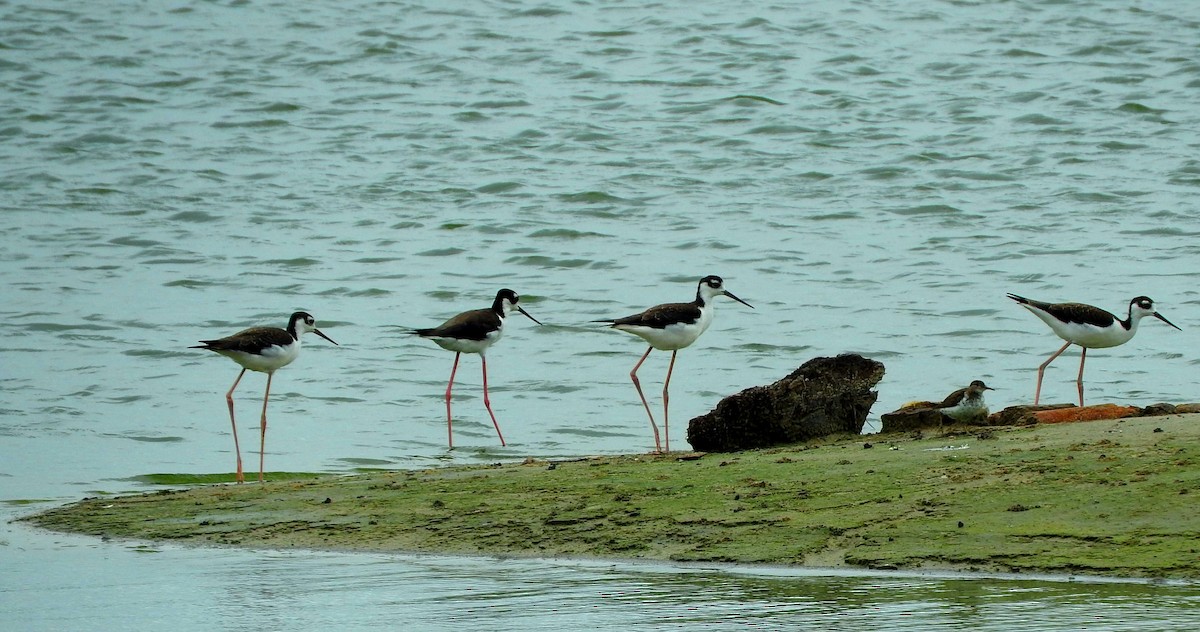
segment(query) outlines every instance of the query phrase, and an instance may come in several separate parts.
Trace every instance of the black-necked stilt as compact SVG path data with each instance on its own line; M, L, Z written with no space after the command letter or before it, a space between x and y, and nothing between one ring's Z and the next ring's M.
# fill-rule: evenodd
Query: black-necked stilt
M454 447L451 420L451 392L461 353L476 353L481 356L482 366L484 402L498 434L502 447L506 444L491 407L488 392L486 357L485 353L489 347L501 338L506 316L514 309L540 325L538 321L518 305L519 297L512 289L501 289L490 308L467 311L459 314L437 327L413 330L409 332L431 340L444 349L456 352L455 358L445 396L449 447Z
M960 422L973 422L986 418L989 412L987 405L984 400L983 394L984 390L994 390L980 380L973 380L966 388L958 389L946 397L937 407L942 413Z
M314 317L306 312L300 311L292 314L286 329L271 327L253 327L220 339L199 341L203 344L189 347L210 350L227 357L243 367L226 396L233 431L237 461L236 481L240 483L244 481L242 462L238 442L234 410L233 393L247 370L267 373L268 378L264 394L260 430L260 460L259 481L263 482L263 467L265 455L266 412L272 378L275 371L293 362L299 356L302 334L312 332L336 345L334 341L317 329Z
M1027 309L1046 323L1066 343L1043 363L1039 365L1034 405L1038 405L1044 369L1073 343L1082 348L1077 384L1080 406L1083 406L1083 373L1087 349L1114 347L1128 342L1136 333L1139 321L1146 316L1153 316L1178 330L1180 329L1156 311L1152 300L1145 296L1136 297L1130 301L1127 319L1121 320L1108 311L1089 305L1077 303L1059 303L1055 304L1029 299L1010 293L1008 297Z
M640 337L648 342L650 346L629 374L648 415L654 435L657 452L663 452L658 429L640 385L636 372L653 349L673 351L663 390L664 422L666 452L669 452L669 428L668 389L677 351L691 345L711 324L713 316L712 300L717 296L724 295L749 307L754 307L724 289L722 277L709 275L699 281L695 300L687 303L676 303L657 305L637 314L618 319L609 319L592 321L610 323L611 327Z

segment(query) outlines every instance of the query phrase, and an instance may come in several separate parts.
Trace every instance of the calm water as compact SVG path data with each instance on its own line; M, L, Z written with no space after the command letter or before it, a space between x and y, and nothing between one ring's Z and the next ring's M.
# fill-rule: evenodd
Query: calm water
M1115 311L1145 293L1183 332L1149 321L1130 345L1094 353L1086 375L1089 400L1138 404L1193 401L1198 331L1200 144L1200 4L1181 2L828 2L739 7L727 2L198 2L0 2L0 284L0 499L62 502L95 492L140 489L141 473L231 471L234 459L222 395L238 373L235 364L185 347L306 308L340 347L309 336L302 358L276 377L266 463L271 470L330 471L649 450L653 442L627 374L644 347L638 340L587 323L690 297L700 276L716 273L755 310L722 300L712 330L680 356L672 383L675 446L682 446L686 421L738 389L774 381L811 357L858 351L888 366L870 422L907 400L938 398L978 377L994 386L993 408L1029 400L1036 367L1060 342L1003 294L1090 302ZM391 627L400 613L430 627L696 627L949 628L960 624L1121 630L1130 617L1152 617L1159 630L1196 627L1194 587L876 576L800 576L728 569L143 548L27 532L7 525L0 546L0 605L27 629L184 626L219 627ZM499 448L479 395L478 359L464 358L456 391L456 451L447 454L441 397L453 356L403 332L488 303L499 287L515 288L546 327L516 319L489 357L491 397L510 447ZM251 464L262 375L249 376L238 391L243 447ZM1068 354L1047 371L1046 398L1071 401L1077 354ZM654 353L640 374L655 403L667 356Z

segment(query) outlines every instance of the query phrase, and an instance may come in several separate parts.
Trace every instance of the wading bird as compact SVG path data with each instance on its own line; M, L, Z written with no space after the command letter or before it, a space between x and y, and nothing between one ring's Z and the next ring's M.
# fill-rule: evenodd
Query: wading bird
M1156 311L1152 300L1144 295L1130 300L1127 319L1122 320L1106 310L1080 303L1048 303L1010 294L1006 295L1041 319L1066 343L1039 366L1035 393L1034 406L1038 403L1045 368L1072 344L1078 345L1082 348L1077 384L1080 406L1083 406L1083 373L1087 349L1113 347L1126 343L1135 335L1140 320L1150 315L1179 330L1180 329Z
M226 396L233 432L237 462L236 482L240 483L244 481L242 461L238 442L234 409L233 393L247 370L266 373L268 377L264 394L260 428L260 466L258 480L262 483L265 452L265 437L267 426L267 407L272 378L275 371L293 362L299 356L302 334L311 332L336 345L334 341L317 329L314 317L306 312L300 311L292 314L286 329L274 327L253 327L223 338L199 341L203 344L189 347L209 350L229 358L243 367Z
M685 303L674 303L658 305L637 314L617 319L608 319L593 321L609 323L611 327L637 336L648 342L650 346L632 370L630 375L649 418L654 435L656 452L664 452L658 429L637 377L637 371L653 349L673 351L663 389L664 424L666 452L669 452L669 384L677 351L691 345L711 324L713 316L712 300L717 296L723 295L752 308L749 304L724 289L722 277L709 275L701 279L698 284L695 301Z
M512 289L501 289L490 308L467 311L454 316L438 327L413 330L408 332L431 340L444 349L456 352L455 358L445 396L449 447L453 448L453 436L451 418L451 393L461 353L476 353L480 355L482 363L484 403L498 434L502 447L506 444L490 404L488 392L486 350L501 338L506 317L514 309L540 325L538 321L518 305L519 297Z

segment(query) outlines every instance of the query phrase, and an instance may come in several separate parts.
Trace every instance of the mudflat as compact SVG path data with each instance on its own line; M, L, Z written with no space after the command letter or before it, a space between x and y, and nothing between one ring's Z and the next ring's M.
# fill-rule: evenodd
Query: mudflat
M921 434L846 436L780 448L735 453L608 456L553 462L535 459L494 465L340 475L269 475L266 483L206 485L127 496L91 498L22 519L49 529L119 538L252 547L702 561L888 569L937 569L1200 579L1200 415L1190 414L1017 427L975 428Z

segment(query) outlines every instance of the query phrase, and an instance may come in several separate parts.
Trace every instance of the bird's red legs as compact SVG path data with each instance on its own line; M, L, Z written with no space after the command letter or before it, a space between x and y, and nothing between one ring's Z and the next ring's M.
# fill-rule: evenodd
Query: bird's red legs
M1034 405L1037 406L1040 398L1040 391L1042 384L1043 376L1045 368L1055 359L1060 355L1073 343L1067 342L1056 352L1042 364L1039 366ZM1081 365L1081 372L1082 370L1082 363Z
M669 407L668 409L669 397L668 390L674 363L676 358L677 350L673 350L667 375L664 384L663 394L664 414L664 431L666 452L670 453L669 440Z
M499 426L491 407L488 392L487 374L486 357L481 353L483 380L484 403L491 418L501 442L502 447L506 445Z
M640 398L648 415L653 432L656 446L656 452L661 453L662 451L659 433L646 399L641 388L636 373L654 348L650 346L630 373L630 376L638 392Z
M450 376L449 382L445 394L445 398L447 414L448 447L453 448L453 436L451 418L451 396L454 379L461 354L461 352L456 352L455 358Z
M244 478L242 460L238 441L234 411L233 393L246 371L244 367L227 393L226 398L229 410L235 445L235 451L237 460L236 483L244 483Z
M266 413L271 383L273 376L273 372L267 374L268 378L264 396L262 412L260 423L260 469L258 479L261 484L264 480L265 438L267 423Z
M1084 407L1083 400L1083 378L1084 364L1086 357L1086 347L1081 347L1082 350L1080 367L1077 379L1077 385L1079 397L1080 407Z

